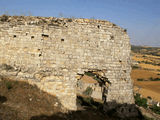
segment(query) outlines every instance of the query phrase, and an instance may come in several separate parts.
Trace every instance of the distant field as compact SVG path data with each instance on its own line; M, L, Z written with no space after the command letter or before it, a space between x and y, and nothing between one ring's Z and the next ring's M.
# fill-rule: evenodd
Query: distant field
M140 46L136 46L132 45L131 48L132 52L137 53L138 53L142 54L147 55L160 56L160 48L158 47L152 47Z
M131 77L136 83L137 79L143 78L141 79L148 80L152 77L152 78L156 78L160 77L160 75L158 75L158 73L154 71L147 70L141 69L133 69L131 73Z
M135 91L139 91L144 97L148 97L149 96L153 98L154 100L159 101L160 101L160 48L155 47L146 47L136 46L132 46L132 60L137 62L138 63L138 67L136 64L137 67L133 67L131 74L131 77L133 81L134 85L134 89ZM153 81L153 80L157 80L158 81Z

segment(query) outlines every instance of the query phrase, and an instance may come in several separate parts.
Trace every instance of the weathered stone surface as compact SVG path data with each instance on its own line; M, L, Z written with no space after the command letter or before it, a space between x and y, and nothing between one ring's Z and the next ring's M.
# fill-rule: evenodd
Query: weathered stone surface
M36 84L43 90L58 97L64 107L72 110L76 110L76 86L77 82L76 75L79 74L84 74L85 71L94 70L106 70L104 75L111 83L108 90L107 101L112 101L114 100L118 103L127 103L129 104L134 102L133 97L132 83L130 77L130 73L131 69L130 64L130 45L129 38L125 30L107 21L96 20L82 19L60 19L56 18L32 17L25 17L9 16L6 18L0 19L0 63L9 65L15 67L19 68L19 72L16 76L28 80L31 84Z

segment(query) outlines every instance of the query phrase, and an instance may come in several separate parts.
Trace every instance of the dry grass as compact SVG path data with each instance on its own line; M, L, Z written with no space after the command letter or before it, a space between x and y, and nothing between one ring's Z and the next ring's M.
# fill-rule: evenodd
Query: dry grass
M139 78L146 79L146 80L150 78L150 77L155 78L156 78L160 77L158 74L157 76L157 72L153 71L146 70L140 69L134 69L133 71L132 69L131 75L132 81L133 79L136 83L136 80Z
M158 88L156 84L153 85L152 83L152 87L154 88L150 88L146 85L147 86L143 85L143 87L140 85L138 85L142 87L140 88L139 92L143 97L147 98L149 95L153 100L160 101L160 93L158 91L159 86ZM134 91L137 91L139 88L136 86L134 86ZM143 81L142 84L144 83Z
M137 55L137 54L131 58L136 61L147 61L148 59L142 57L142 55Z
M157 66L149 64L140 63L139 66L145 69L146 69L159 70L160 68L160 66Z
M160 81L149 81L145 82L147 81L144 81L140 82L136 82L136 85L138 85L142 87L143 88L151 90L158 93L160 92L160 86L159 88L160 84ZM160 95L159 96L160 98Z

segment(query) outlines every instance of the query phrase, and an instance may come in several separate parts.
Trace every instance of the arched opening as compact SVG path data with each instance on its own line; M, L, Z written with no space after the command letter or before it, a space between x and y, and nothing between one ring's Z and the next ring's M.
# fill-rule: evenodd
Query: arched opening
M76 103L78 104L77 106L81 104L82 106L85 105L96 104L97 106L97 102L104 103L102 104L106 103L107 96L108 92L108 89L111 84L111 82L104 76L104 72L102 70L98 70L94 71L85 71L84 74L77 75L80 76L77 79L77 101L81 103Z

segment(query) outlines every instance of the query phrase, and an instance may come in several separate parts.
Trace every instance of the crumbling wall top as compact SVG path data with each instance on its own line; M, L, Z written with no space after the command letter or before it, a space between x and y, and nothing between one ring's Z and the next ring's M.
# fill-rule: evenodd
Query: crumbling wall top
M64 26L69 23L87 24L96 24L108 26L113 27L117 27L121 29L122 29L122 28L113 23L110 22L105 20L92 19L76 18L63 18L49 17L45 17L29 16L11 16L3 15L1 16L0 17L0 23L8 22L12 24L19 25L45 25L54 26L59 25Z

